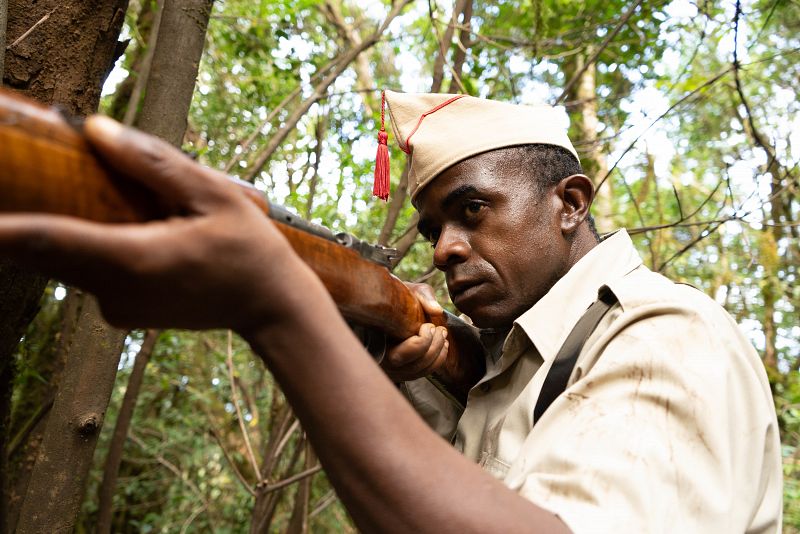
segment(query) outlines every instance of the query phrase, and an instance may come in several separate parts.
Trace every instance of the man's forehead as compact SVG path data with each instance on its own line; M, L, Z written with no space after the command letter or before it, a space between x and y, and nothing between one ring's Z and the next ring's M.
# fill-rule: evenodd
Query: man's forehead
M449 167L435 177L418 192L412 203L417 210L421 211L422 207L432 208L431 202L438 204L437 208L445 208L457 197L463 196L464 193L479 193L505 180L507 172L517 163L510 156L510 149L504 148L478 154L460 161Z

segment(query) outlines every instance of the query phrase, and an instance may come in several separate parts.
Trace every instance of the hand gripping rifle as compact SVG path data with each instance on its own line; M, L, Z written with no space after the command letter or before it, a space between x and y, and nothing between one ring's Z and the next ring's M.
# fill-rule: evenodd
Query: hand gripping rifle
M408 288L388 270L396 250L376 245L370 245L346 233L335 234L325 227L303 220L282 207L269 203L262 194L248 183L235 180L287 238L296 252L319 276L343 315L374 356L380 357L386 345L416 335L424 321L447 326L450 343L448 356L441 370L433 376L461 401L483 373L483 359L474 329L447 311L443 319L429 318ZM73 216L104 223L131 223L163 218L152 193L140 185L113 174L98 160L83 137L79 125L54 108L47 108L28 99L0 90L0 212L41 212Z

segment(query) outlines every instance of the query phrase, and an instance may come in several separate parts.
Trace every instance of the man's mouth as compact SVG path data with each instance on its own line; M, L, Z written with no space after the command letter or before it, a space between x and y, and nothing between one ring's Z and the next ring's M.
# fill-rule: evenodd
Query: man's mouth
M452 282L448 284L449 293L452 301L456 306L460 308L459 304L471 299L479 292L480 288L483 284L483 280L476 280L460 279Z

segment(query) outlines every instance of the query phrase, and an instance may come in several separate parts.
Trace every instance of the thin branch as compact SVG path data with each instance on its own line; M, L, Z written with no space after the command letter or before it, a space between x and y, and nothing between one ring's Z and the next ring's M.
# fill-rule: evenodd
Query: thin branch
M234 377L234 370L232 358L232 331L228 329L227 346L227 353L226 362L228 371L228 375L231 386L231 392L233 404L236 412L238 421L244 440L248 458L256 476L260 471L252 447L238 400L237 389Z
M399 0L394 5L384 20L375 31L357 46L347 51L329 74L322 79L314 88L312 94L297 107L287 119L283 127L271 137L268 143L257 156L256 160L244 180L252 182L288 135L294 130L300 120L311 107L315 103L325 94L327 90L348 67L357 56L377 43L382 35L389 25L412 0Z
M220 437L214 428L208 428L209 432L218 444L223 453L223 454L234 473L242 485L251 495L255 496L256 494L250 482L248 482L238 468L223 444Z
M707 226L698 236L662 263L656 270L658 272L662 272L665 267L674 260L676 259L695 246L697 243L713 234L723 224L721 223L716 224Z
M206 498L196 484L189 479L187 475L171 462L159 453L154 453L155 460L161 465L165 467L183 482L203 505L207 509L209 504ZM131 431L128 435L128 439L132 441L145 451L152 453L148 448L145 442Z
M612 32L606 38L591 57L587 60L583 66L568 82L555 102L557 104L565 99L574 85L588 68L596 61L599 56L615 38L624 26L630 19L638 7L642 4L643 0L637 0L622 17Z
M317 465L278 482L263 487L262 492L266 494L276 491L314 475L322 470L322 466L318 463Z
M650 129L681 105L708 88L717 82L733 70L731 66L711 78L707 79L704 83L684 95L677 101L650 123L647 128L638 135L626 148L609 169L606 174L599 182L596 187L598 189L602 186L626 155Z
M11 457L26 440L29 434L44 417L44 416L48 414L53 407L55 396L52 396L39 406L18 432L7 445L7 456Z
M273 456L279 456L293 434L299 427L299 420L295 417L292 425L288 428L273 452Z
M685 220L685 215L684 215L681 201L677 188L676 188L674 183L672 183L672 188L675 200L676 200L677 206L679 212L680 220Z
M224 172L229 172L234 165L238 163L241 158L249 147L255 140L280 112L295 98L302 92L302 84L298 84L298 86L291 92L274 108L270 112L258 127L244 140L237 143L237 147L241 147L239 151L234 150L234 154L224 168ZM327 68L327 64L320 72Z
M330 489L322 498L319 499L317 503L309 514L309 519L311 519L319 514L326 508L331 504L337 500L337 496L334 490Z
M191 524L196 518L200 514L208 509L208 502L202 504L194 510L190 516L186 519L182 526L181 530L181 534L185 534Z
M413 280L413 283L421 283L425 282L431 278L435 275L437 271L435 265L432 264L422 275Z
M11 44L6 47L6 51L10 50L16 46L24 40L39 26L48 20L53 13L57 10L59 6L57 6L46 14Z

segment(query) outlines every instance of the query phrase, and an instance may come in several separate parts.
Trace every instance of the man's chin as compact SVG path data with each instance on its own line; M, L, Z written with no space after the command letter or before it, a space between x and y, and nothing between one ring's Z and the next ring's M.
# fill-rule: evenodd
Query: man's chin
M458 311L469 317L473 325L482 329L507 329L511 327L518 314L501 313L501 312L487 307L471 306L464 306L463 308L456 306Z

